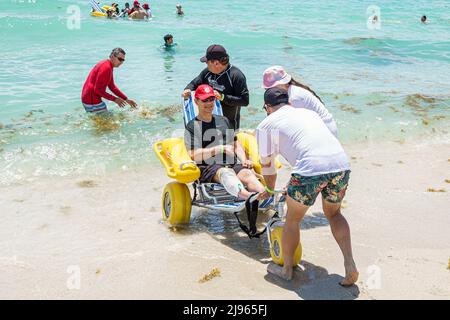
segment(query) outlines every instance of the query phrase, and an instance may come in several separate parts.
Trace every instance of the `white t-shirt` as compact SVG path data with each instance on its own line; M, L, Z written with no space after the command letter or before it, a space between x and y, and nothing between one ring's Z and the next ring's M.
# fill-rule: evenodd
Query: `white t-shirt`
M303 108L311 110L317 113L320 117L325 123L329 122L333 120L332 116L321 101L309 91L303 88L294 85L290 85L288 91L289 98L289 102L293 107L298 108Z
M316 112L302 108L294 108L289 105L285 105L264 119L257 127L257 135L259 155L263 157L280 154L288 161L293 168L292 173L296 173L304 176L312 176L343 171L350 169L350 163L338 139L332 134Z

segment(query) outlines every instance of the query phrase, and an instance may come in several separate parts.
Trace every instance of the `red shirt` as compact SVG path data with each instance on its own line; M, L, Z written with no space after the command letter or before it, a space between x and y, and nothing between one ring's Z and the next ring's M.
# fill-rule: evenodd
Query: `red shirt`
M117 96L125 100L129 99L115 86L113 78L113 66L110 60L105 60L98 63L91 71L89 75L84 84L82 92L82 102L86 104L98 104L102 102L102 98L113 101L117 98L113 95L109 94L106 90L107 87Z

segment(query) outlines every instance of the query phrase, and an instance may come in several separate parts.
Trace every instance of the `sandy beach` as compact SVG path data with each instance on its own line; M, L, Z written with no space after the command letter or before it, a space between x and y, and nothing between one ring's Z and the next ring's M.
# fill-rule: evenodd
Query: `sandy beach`
M309 210L301 226L302 260L291 282L281 281L268 274L266 268L271 259L266 237L249 240L239 227L233 216L194 208L189 226L185 228L170 228L161 221L161 191L169 180L160 166L118 172L113 174L72 178L44 179L25 184L0 188L0 204L2 219L0 227L0 299L286 299L450 299L450 139L441 138L436 141L369 143L344 147L351 160L352 172L343 211L350 225L355 259L360 272L360 278L355 287L343 288L337 284L344 274L343 259L318 202ZM277 185L281 186L288 181L289 171L285 168L280 171ZM215 268L221 274L204 282L198 281ZM261 228L267 216L261 213Z

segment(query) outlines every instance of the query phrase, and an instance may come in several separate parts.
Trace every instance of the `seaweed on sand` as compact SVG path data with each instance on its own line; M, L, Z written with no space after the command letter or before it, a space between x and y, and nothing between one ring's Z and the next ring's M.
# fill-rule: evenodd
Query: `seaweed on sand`
M218 268L213 268L210 272L202 277L199 281L201 283L203 283L209 281L215 277L217 277L221 276L220 271Z
M169 105L164 107L160 107L156 108L157 114L161 116L166 117L170 122L174 122L175 120L174 115L179 113L181 112L180 107L181 106L177 105L173 104L174 105Z

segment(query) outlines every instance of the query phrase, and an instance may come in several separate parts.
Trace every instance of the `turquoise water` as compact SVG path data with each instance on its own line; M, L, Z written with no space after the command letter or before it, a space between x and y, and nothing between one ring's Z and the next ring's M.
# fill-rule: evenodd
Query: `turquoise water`
M274 64L281 64L298 79L311 86L322 98L338 124L341 140L345 143L368 141L432 138L447 133L450 121L450 1L343 1L258 1L215 1L199 0L182 3L186 15L182 18L175 16L175 1L158 0L150 3L155 16L150 22L116 21L91 17L88 1L0 0L0 37L3 51L0 61L0 185L26 181L49 175L60 176L100 173L105 171L151 165L157 161L151 150L152 142L173 135L175 130L183 127L179 108L180 94L184 86L205 67L199 60L208 45L215 43L224 44L231 57L231 62L245 72L250 92L250 107L242 111L242 127L254 128L264 116L261 109L263 90L260 86L263 69ZM115 113L113 118L98 125L84 113L80 103L81 88L90 70L98 61L107 58L111 49L120 46L127 52L126 61L115 73L116 85L141 106L137 111L120 110L112 103L108 104ZM367 29L367 7L373 4L380 6L381 29ZM73 14L67 11L74 4L81 11L80 29L68 29L68 18ZM163 36L170 32L178 45L173 52L162 51ZM430 22L425 26L419 22L424 13Z

